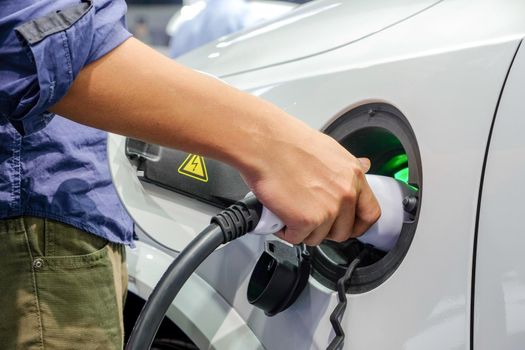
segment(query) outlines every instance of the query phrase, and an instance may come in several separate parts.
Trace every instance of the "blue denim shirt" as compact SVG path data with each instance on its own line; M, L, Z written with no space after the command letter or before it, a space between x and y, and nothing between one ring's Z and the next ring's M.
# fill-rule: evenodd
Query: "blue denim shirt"
M46 111L64 95L76 76L84 66L106 54L129 37L124 21L126 6L123 0L95 0L91 1L69 0L13 0L3 2L0 6L0 219L24 215L31 215L53 219L72 225L115 242L128 244L132 242L132 223L122 206L112 185L106 158L106 133L78 124Z

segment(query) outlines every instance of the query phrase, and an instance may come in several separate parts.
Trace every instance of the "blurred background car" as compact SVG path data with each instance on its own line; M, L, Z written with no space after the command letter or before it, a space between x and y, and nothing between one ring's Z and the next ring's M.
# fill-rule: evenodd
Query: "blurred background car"
M297 6L311 0L172 0L127 0L128 6L127 22L129 28L136 38L173 58L222 36L242 30L282 15Z
M174 58L191 50L226 35L248 28L284 14L297 5L290 2L280 1L258 1L236 0L194 0L180 9L171 19L166 29L171 38L168 55Z

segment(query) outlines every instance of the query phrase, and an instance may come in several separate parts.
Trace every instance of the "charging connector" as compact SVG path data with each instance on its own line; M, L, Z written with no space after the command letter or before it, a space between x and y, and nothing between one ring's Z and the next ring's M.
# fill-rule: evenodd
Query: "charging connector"
M150 296L137 320L126 346L126 350L140 350L149 349L167 310L186 281L204 260L217 248L250 232L257 234L271 234L280 230L284 224L279 218L261 204L253 194L249 194L247 197L224 210L211 219L211 224L196 237L176 258L163 275ZM274 315L290 306L297 298L307 283L310 271L310 256L303 248L297 251L298 247L283 247L280 254L266 253L269 258L279 269L269 274L257 274L267 278L266 284L260 284L256 277L252 275L250 302L264 310L267 315ZM396 242L406 215L403 206L403 200L407 186L393 179L387 177L367 175L367 179L382 208L382 217L359 239L388 251ZM286 291L282 287L285 281L290 289ZM259 263L258 268L264 267L264 257L263 261ZM283 276L289 276L283 280Z

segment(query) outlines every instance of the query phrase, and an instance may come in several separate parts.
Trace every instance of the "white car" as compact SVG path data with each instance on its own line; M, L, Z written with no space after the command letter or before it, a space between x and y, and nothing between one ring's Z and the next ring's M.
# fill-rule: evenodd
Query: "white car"
M525 0L392 0L388 1L320 0L301 6L281 18L250 31L224 38L182 57L181 62L221 78L229 84L270 101L308 124L333 136L353 154L372 158L372 173L395 177L410 184L417 191L413 218L405 223L399 239L391 252L376 251L355 270L348 293L348 306L341 323L346 334L344 349L364 350L409 349L519 350L525 348L525 232L523 227L525 188L525 49L521 44L525 34ZM215 251L191 277L166 314L199 349L325 349L335 334L328 317L338 303L335 284L350 262L363 248L356 240L338 244L328 242L311 250L312 272L307 285L295 303L272 318L247 301L247 286L253 269L269 237L249 236L235 241ZM167 266L220 208L244 195L247 189L234 170L217 162L111 135L108 149L113 177L120 196L138 227L137 248L127 250L132 300L146 299ZM183 166L187 159L201 163L200 170L191 172Z

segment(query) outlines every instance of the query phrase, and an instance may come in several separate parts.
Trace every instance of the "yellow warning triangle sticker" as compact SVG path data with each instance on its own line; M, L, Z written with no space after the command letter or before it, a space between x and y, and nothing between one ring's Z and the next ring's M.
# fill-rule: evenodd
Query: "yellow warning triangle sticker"
M204 157L197 155L193 154L189 154L184 161L178 169L178 173L204 182L208 182L208 176L204 159Z

